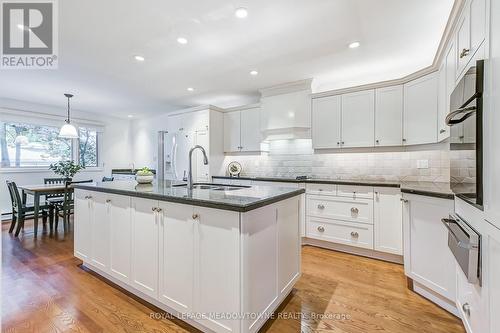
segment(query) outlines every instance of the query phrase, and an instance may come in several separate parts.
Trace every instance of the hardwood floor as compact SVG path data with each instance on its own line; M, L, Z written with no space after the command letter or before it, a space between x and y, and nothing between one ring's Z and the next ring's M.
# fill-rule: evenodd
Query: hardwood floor
M142 303L96 276L79 267L81 261L73 256L73 234L64 235L62 229L51 235L46 232L39 233L38 239L34 239L32 222L27 221L25 230L18 239L8 233L8 224L2 224L2 332L192 332L196 330L175 319L158 318L150 317L159 309ZM460 320L406 288L403 266L307 246L303 249L302 266L303 274L293 293L281 307L274 318L267 323L262 331L269 332L344 332L445 333L465 332Z

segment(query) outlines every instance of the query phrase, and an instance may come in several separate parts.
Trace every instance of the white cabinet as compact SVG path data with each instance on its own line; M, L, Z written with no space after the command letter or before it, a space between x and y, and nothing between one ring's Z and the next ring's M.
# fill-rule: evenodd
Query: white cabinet
M399 188L381 187L375 188L374 205L374 250L385 252L401 255L403 254L403 243L402 216L401 193Z
M260 108L253 108L240 111L224 112L224 152L245 152L260 151L262 139L260 128Z
M456 61L457 75L459 75L466 69L469 62L473 59L475 54L479 49L485 38L486 34L486 27L487 23L486 16L486 0L471 0L466 3L465 8L459 21L456 34L457 34L457 44Z
M277 208L278 250L278 289L280 294L287 294L287 289L291 288L293 281L300 275L300 268L301 246L297 239L300 239L300 226L295 223L290 223L290 221L295 221L300 213L300 199L297 197L278 203Z
M158 238L159 240L158 215L157 210L159 202L151 200L139 198L132 198L132 258L131 266L132 270L131 278L132 286L138 290L151 297L156 298L158 294Z
M194 207L195 239L194 246L195 268L195 283L194 287L195 297L194 309L196 313L231 313L239 307L239 298L234 296L239 294L240 289L239 280L239 222L239 213L235 212L201 207ZM237 322L228 318L219 318L215 317L200 321L206 326L217 332L233 332L238 330Z
M415 291L422 294L447 310L456 313L455 305L456 293L456 282L455 259L448 247L448 232L440 219L447 218L454 210L454 204L453 200L434 198L424 196L403 194L403 198L407 201L403 205L404 254L404 262L405 274L413 280Z
M84 261L89 261L91 254L91 213L92 209L91 192L80 190L76 190L74 195L75 205L74 226L75 224L74 251L74 256Z
M361 147L372 147L374 144L374 128L375 114L374 110L375 104L374 90L368 90L366 91L356 92L342 95L342 116L341 120L342 126L342 135L341 145L346 148Z
M402 142L403 110L403 86L401 85L390 87L375 89L375 146L400 146Z
M160 227L159 260L160 264L159 271L159 301L180 312L189 312L193 310L194 268L194 231L195 223L192 218L193 210L191 206L182 205L165 202L160 202Z
M261 151L261 146L262 138L260 128L260 108L254 108L241 111L241 151Z
M437 131L438 142L442 141L448 137L448 133L447 129L448 127L445 123L445 119L448 112L446 107L447 105L447 99L446 94L447 96L446 75L446 61L443 61L438 72L438 124Z
M408 83L404 85L404 92L403 141L405 145L435 143L437 140L437 124L438 102L438 82L436 73L432 73Z
M500 230L492 225L489 234L488 245L485 249L487 253L488 263L487 261L488 269L489 293L489 298L490 328L490 333L496 332L500 326L500 316L498 315L500 312L500 240Z
M328 97L312 99L312 143L314 149L329 148L340 148L341 138L341 119L342 113L341 96L330 96Z
M90 259L92 264L104 271L108 271L110 248L109 249L110 226L110 217L111 209L110 202L105 193L96 192L92 194L91 225L91 242L92 246Z
M131 208L131 202L130 197L118 195L107 194L109 218L109 246L110 248L109 273L116 278L124 282L129 283L131 276L131 263L132 251L131 247L132 231Z
M235 152L240 151L241 143L241 112L237 111L235 112L230 112L224 113L224 152Z

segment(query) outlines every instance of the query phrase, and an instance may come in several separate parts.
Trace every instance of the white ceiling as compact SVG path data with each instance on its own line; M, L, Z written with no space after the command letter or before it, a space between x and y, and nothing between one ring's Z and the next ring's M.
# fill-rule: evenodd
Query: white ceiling
M314 91L320 91L400 77L431 65L453 5L453 0L184 0L99 0L59 0L59 70L0 70L0 97L65 107L64 92L74 92L73 106L78 109L124 116L167 111L181 107L208 104L224 107L240 105L257 101L259 88L307 78L314 78ZM245 20L234 17L234 10L241 6L248 8L249 15ZM346 46L353 41L361 41L361 47L351 50ZM188 45L179 45L176 40L181 35L189 40ZM146 62L140 63L133 59L136 54L145 56ZM248 75L253 68L259 71L259 76ZM195 87L195 92L187 92L186 87Z

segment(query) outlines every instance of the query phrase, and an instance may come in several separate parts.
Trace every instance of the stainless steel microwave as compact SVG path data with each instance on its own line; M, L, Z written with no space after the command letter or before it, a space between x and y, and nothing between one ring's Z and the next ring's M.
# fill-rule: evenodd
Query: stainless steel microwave
M481 209L483 205L483 148L482 127L484 68L484 60L478 60L475 65L469 69L458 83L450 97L450 111L446 118L446 123L450 128L450 181L451 187L455 195Z

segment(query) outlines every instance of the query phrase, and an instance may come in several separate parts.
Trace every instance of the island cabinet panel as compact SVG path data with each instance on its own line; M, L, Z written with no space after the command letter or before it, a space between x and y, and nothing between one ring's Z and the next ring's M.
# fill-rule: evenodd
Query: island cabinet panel
M131 258L132 254L131 243L132 231L131 208L131 200L129 196L113 195L108 194L109 216L110 233L109 238L110 252L109 273L116 278L129 284L131 276Z
M91 217L91 245L92 243L91 252L91 264L104 271L108 270L110 250L109 245L109 240L110 234L109 230L110 224L110 214L111 207L109 199L105 193L96 192L92 194L91 206L92 204Z
M90 194L91 192L83 190L75 190L74 201L75 199L75 208L74 223L75 227L74 248L74 256L84 261L89 261L91 254L91 209L92 203Z
M280 294L284 294L291 290L294 281L299 277L300 271L300 265L301 249L300 242L296 241L300 238L300 225L297 223L289 223L295 220L299 216L300 202L299 196L278 203L277 208L278 245L278 286Z
M160 202L160 233L159 254L160 262L159 285L159 301L176 310L185 313L193 310L194 266L194 234L195 222L192 218L193 212L192 206L176 204L165 202Z
M239 245L239 238L240 234L239 225L240 214L236 212L195 206L193 218L195 225L194 251L195 265L194 309L196 313L206 314L207 318L198 321L205 326L217 332L239 332L239 322L229 317L224 318L221 314L233 314L239 307L240 302ZM214 313L218 316L209 315Z
M158 292L158 240L159 236L158 219L158 215L156 211L158 207L158 202L151 200L139 198L132 198L132 266L132 286L150 297L157 298Z

